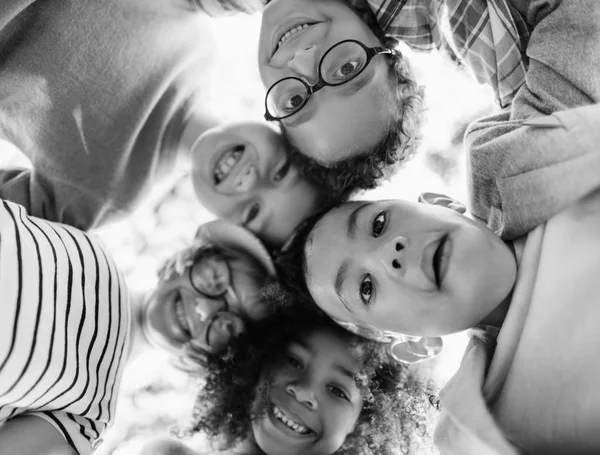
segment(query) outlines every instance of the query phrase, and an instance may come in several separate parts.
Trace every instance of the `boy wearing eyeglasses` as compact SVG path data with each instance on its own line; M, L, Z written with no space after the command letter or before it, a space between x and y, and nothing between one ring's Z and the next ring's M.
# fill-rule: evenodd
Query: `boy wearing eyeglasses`
M422 90L417 84L407 61L395 48L399 39L418 51L440 50L458 63L472 69L480 82L491 85L501 105L507 105L523 82L526 66L524 52L529 34L526 22L510 0L460 2L451 0L401 2L322 0L273 0L268 3L263 14L259 51L259 67L262 80L269 93L266 100L266 118L280 121L293 146L316 168L318 164L331 167L333 184L370 188L395 169L398 162L410 157L417 145L421 112ZM338 46L346 40L356 40L360 47ZM365 55L359 48L370 49Z

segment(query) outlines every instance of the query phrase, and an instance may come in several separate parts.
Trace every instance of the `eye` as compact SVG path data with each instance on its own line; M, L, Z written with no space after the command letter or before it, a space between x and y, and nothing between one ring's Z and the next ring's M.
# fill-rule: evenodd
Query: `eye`
M300 369L302 368L302 364L296 357L289 355L286 357L286 361L292 368L296 369Z
M377 214L373 220L372 225L372 235L375 239L380 236L384 229L387 221L387 215L386 211L382 211Z
M286 160L284 164L279 168L273 179L276 182L281 181L287 174L290 168L290 161Z
M370 303L373 291L373 284L372 279L370 275L366 275L362 281L360 285L360 291L359 289L360 298L367 307Z
M288 113L296 111L305 101L307 96L305 92L300 93L294 93L288 94L282 99L282 103L281 110L284 112Z
M348 61L341 65L333 74L333 78L340 80L346 80L353 77L355 75L362 69L361 62L357 61Z
M344 391L339 388L340 387L334 386L329 386L329 389L331 393L337 397L347 401L351 401L350 400Z
M244 226L246 226L252 222L258 215L260 211L260 205L258 202L254 202L247 211L243 223Z

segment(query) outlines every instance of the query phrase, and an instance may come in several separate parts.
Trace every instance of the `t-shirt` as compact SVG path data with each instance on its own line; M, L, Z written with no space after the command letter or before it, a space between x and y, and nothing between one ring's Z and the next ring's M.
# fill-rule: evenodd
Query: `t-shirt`
M202 101L207 89L207 68L214 62L216 38L207 25L210 19L199 6L217 2L189 0L9 0L0 2L0 137L15 144L31 161L33 169L0 169L0 197L19 203L32 215L68 224L86 230L127 214L154 185L172 171L176 161L180 136L189 110L193 108L197 117L206 116L206 128L213 126L215 121Z
M130 321L129 297L123 278L96 238L70 227L29 216L22 206L0 199L0 305L2 316L0 320L0 424L19 415L39 416L52 424L78 453L90 454L114 416L116 399L129 341Z
M479 454L483 453L512 454L520 448L527 453L600 453L600 395L597 390L600 379L600 364L596 361L600 347L600 289L598 282L600 271L600 189L597 190L537 228L528 235L510 308L497 339L497 344L488 370L487 346L477 340L472 342L455 377L447 384L441 394L444 411L436 432L436 441L444 454Z

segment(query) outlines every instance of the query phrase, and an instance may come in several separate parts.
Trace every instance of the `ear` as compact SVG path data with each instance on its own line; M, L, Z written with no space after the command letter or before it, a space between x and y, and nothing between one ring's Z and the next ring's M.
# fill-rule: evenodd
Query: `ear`
M426 204L441 206L447 208L451 209L461 214L465 214L467 210L465 205L459 201L449 196L442 194L430 192L425 192L420 194L418 198L418 202Z
M391 347L390 347L392 356L398 361L403 363L412 364L418 363L432 358L439 354L443 347L443 341L440 337L422 338L416 338L410 337L405 340L392 342Z

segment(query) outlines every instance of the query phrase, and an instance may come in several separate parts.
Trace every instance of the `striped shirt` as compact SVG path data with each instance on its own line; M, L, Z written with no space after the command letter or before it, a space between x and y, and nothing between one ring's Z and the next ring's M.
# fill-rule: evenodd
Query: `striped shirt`
M497 101L503 107L509 105L519 88L524 84L527 67L527 58L525 53L530 34L527 24L518 11L508 0L347 0L371 26L377 26L385 35L401 40L417 51L441 50L458 63L471 69L478 82L490 85L494 90Z
M116 399L129 341L130 321L129 297L123 278L96 238L71 227L28 216L22 206L0 199L0 306L2 310L0 321L0 425L18 415L35 415L51 423L78 454L89 454L100 441L100 436L114 417Z

